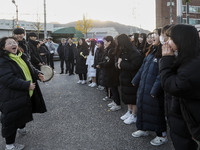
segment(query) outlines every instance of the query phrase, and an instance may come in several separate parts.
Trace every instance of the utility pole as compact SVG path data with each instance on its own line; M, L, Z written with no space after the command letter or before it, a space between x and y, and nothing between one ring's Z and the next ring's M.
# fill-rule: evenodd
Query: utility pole
M173 22L172 10L174 5L174 2L171 0L169 1L171 2L167 2L167 6L171 7L170 8L170 24L174 23Z
M177 23L180 24L182 23L182 0L177 0Z
M15 1L16 0L12 0L12 2L16 7L16 20L17 28L19 28L18 15L18 6Z
M46 22L46 0L44 0L44 39L48 38L47 37L47 33Z
M186 23L189 24L189 2L187 0L186 5Z
M15 20L13 16L12 24L13 26L13 31L15 27Z

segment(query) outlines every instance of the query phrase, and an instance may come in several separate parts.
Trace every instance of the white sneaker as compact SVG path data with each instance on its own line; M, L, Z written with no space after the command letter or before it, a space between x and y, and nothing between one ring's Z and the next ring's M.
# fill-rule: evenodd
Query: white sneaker
M110 98L107 96L103 98L103 101L108 101Z
M86 84L86 80L82 80L81 84Z
M92 88L97 86L97 84L93 82L91 86L89 87L93 87Z
M116 111L121 109L121 106L119 105L115 105L111 107L110 110L112 111Z
M134 132L133 131L132 136L137 138L138 137L142 137L150 135L149 134L149 132L147 131L138 130Z
M27 129L25 128L21 129L17 129L17 130L20 135L27 135L28 131L29 130L25 130Z
M128 118L124 120L124 123L129 125L130 124L135 123L137 118L136 115L132 114L128 117Z
M12 148L7 148L6 146L5 150L23 150L25 146L25 145L18 144L14 144Z
M113 100L112 102L107 105L107 106L111 108L111 107L116 106L116 104Z
M93 83L91 83L87 85L89 86L90 88L92 84Z
M126 120L131 114L132 113L128 110L124 115L119 118L122 120Z
M103 86L99 86L98 88L100 91L104 90L104 87Z
M82 82L82 80L80 80L76 83L79 84L83 83Z
M160 137L156 136L153 140L150 141L151 144L155 146L158 146L164 144L168 142L167 136L165 137Z

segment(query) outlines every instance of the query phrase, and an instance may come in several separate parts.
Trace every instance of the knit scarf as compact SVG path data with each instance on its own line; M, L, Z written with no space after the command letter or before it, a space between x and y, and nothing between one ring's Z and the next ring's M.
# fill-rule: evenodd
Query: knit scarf
M21 57L22 56L22 52L21 51L18 55L14 55L16 54L9 53L9 57L17 63L22 70L25 76L26 80L27 81L31 81L31 84L33 82L31 74L29 69L27 65ZM30 98L33 94L33 90L29 90L29 92Z

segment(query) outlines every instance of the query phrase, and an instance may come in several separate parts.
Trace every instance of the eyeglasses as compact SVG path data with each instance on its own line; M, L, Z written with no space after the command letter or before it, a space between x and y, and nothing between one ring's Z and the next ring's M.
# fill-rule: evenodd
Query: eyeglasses
M10 46L14 45L18 45L18 42L14 41L10 42L6 42L6 44L4 45Z

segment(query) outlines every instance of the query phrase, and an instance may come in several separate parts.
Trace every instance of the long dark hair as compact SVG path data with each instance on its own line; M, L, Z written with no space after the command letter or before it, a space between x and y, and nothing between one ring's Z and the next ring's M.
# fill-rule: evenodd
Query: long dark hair
M138 37L139 37L139 33L133 33L134 39L134 44L138 49L139 44Z
M190 25L182 24L177 24L168 29L167 34L173 41L176 45L178 49L178 54L175 65L177 67L181 64L188 62L190 60L195 57L199 55L200 49L200 45L199 36L197 30L194 26Z
M77 48L81 48L80 47L84 49L88 49L89 47L84 38L80 38L79 40L82 40L82 44L81 46L78 41L78 45Z
M108 45L107 49L115 48L115 44L114 40L112 36L107 36L102 39L108 42L111 42L109 46Z
M162 44L160 43L157 45L152 47L156 49L155 58L161 58L162 56ZM161 28L156 28L156 30L155 28L153 32L157 32L160 37L161 33Z
M130 40L129 41L129 37L125 34L119 34L121 35L117 36L116 41L117 45L115 51L116 56L118 57L123 53L125 53L131 51L133 48L133 46Z
M146 41L143 49L143 54L144 52L145 56L150 49L152 45L153 44L148 44L147 39L150 35L151 37L153 33L151 32L149 33L148 33L146 37Z
M143 39L142 43L139 43L138 41L138 49L142 51L143 55L144 53L144 47L146 43L146 39L147 37L146 33L143 33L139 34L139 35L138 39L139 37L143 38Z
M92 56L94 56L94 50L96 45L96 41L97 40L93 39L91 41L90 49L92 53Z
M100 40L96 42L101 44L101 47L99 49L98 47L99 51L99 52L103 52L104 50L104 42L101 40Z

